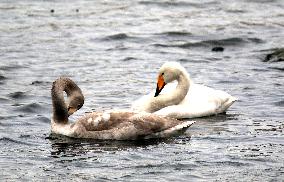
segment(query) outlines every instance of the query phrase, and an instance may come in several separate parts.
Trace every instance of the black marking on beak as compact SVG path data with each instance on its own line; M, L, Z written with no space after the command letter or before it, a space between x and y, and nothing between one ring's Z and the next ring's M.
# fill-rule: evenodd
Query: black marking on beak
M163 83L163 85L160 90L158 85L157 83L156 91L154 97L157 97L162 90L166 84L167 83Z

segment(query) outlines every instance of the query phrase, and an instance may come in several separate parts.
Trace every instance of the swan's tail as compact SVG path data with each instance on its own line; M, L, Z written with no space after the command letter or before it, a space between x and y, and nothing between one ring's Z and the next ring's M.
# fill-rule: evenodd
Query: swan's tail
M194 121L186 121L184 122L183 122L175 126L165 130L145 136L145 139L156 138L166 138L180 134L184 133L187 129L188 128L193 124L196 122Z
M230 97L223 103L221 108L221 112L225 112L234 102L238 100L236 97L230 96L232 97Z

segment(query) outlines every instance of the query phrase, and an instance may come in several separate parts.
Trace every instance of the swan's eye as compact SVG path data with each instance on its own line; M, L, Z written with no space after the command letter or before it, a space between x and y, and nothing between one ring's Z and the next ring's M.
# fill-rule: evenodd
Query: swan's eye
M163 75L164 75L164 73L160 74Z

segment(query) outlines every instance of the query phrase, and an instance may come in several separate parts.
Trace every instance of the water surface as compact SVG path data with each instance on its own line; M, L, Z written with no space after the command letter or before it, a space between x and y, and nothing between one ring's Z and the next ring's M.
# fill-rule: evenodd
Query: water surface
M7 181L22 180L82 180L157 181L212 181L216 180L243 181L280 181L284 179L284 139L283 135L284 121L284 87L283 62L271 63L263 61L270 49L284 46L284 2L280 0L202 1L156 1L152 0L128 1L56 1L14 0L0 2L0 145L0 179ZM67 76L76 81L83 91L86 99L84 107L72 117L73 121L88 111L115 108L128 108L134 100L154 89L158 69L165 61L178 61L185 67L194 81L225 91L239 98L226 114L200 119L182 136L170 139L126 142L75 140L50 135L51 102L50 91L52 82L60 76ZM224 47L223 53L210 51L215 47Z

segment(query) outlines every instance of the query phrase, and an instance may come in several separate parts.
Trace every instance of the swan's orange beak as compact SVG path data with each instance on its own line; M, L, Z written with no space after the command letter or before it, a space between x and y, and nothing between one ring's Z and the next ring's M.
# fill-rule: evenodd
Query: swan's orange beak
M73 107L68 107L68 116L72 115L73 113L77 111L77 109Z
M164 81L164 79L162 75L159 75L158 78L156 90L154 97L157 97L162 90L166 84Z

